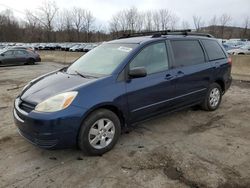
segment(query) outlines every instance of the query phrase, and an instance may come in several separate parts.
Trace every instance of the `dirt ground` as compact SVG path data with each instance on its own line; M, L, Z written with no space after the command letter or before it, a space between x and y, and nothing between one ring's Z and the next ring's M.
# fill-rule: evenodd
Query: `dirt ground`
M28 81L42 74L63 66L62 64L50 63L40 63L36 65L0 67L0 118L0 187L112 187L116 188L139 187L151 188L180 187L217 187L221 188L240 187L250 187L250 82L234 81L232 86L224 96L220 108L213 112L207 112L192 108L157 118L140 124L127 133L123 134L113 150L99 157L91 157L85 156L76 148L60 150L44 150L30 144L17 133L12 116L13 100Z

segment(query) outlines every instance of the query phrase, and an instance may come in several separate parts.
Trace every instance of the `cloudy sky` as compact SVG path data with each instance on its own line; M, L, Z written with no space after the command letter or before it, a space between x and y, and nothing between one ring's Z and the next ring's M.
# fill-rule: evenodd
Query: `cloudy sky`
M179 17L181 21L184 20L189 22L192 27L192 15L197 15L201 16L206 22L214 15L220 15L224 13L230 14L232 18L231 24L240 26L243 22L243 18L250 15L250 0L187 0L55 0L57 6L61 9L73 7L79 7L83 8L88 9L93 13L96 18L97 22L107 25L108 21L112 16L114 14L120 10L132 7L133 6L137 8L141 11L148 10L156 10L161 8L165 8L173 12ZM27 9L31 10L35 10L41 5L42 1L38 0L0 0L0 11L7 7L11 7L17 17L24 18L24 14L20 13Z

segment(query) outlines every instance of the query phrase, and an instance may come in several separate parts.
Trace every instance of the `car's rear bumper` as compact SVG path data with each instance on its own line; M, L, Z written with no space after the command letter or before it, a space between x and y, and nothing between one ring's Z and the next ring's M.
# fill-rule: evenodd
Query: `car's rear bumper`
M36 57L36 62L41 62L41 58L39 56L37 59Z
M34 111L34 110L28 113L19 108L18 103L20 99L16 99L14 108L13 112L15 123L17 127L20 134L33 144L43 148L63 148L75 146L77 141L78 131L81 125L82 118L85 110L74 106L70 106L66 109L58 112L48 113L43 113Z

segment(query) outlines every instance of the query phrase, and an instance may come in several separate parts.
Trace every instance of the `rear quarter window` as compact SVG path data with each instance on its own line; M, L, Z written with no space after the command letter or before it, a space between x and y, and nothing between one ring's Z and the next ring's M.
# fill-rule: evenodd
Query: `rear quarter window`
M204 46L208 56L209 60L214 60L226 58L226 56L222 49L222 48L218 43L217 41L211 40L202 40L202 42Z
M175 67L187 66L192 65L200 64L205 62L205 58L204 53L200 44L198 40L172 40L171 43L172 48L175 61L174 64Z

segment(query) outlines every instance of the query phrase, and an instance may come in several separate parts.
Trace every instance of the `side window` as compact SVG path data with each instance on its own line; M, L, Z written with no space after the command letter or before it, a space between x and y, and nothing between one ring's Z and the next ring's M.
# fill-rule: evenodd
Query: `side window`
M168 69L168 61L166 47L165 42L161 42L159 43L153 44L146 47L133 59L129 66L131 70L131 68L139 67L143 67L147 70L147 74L150 74L162 71Z
M4 55L8 56L13 55L13 51L12 50L4 52Z
M186 66L198 64L206 62L205 61L204 53L198 40L172 40L171 43L172 48L175 61L175 67Z
M222 59L226 57L221 47L218 43L217 41L211 40L202 40L202 42L208 55L210 61L211 60Z
M17 50L16 52L15 50L15 55L23 55L27 54L27 52L23 50Z

